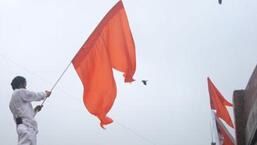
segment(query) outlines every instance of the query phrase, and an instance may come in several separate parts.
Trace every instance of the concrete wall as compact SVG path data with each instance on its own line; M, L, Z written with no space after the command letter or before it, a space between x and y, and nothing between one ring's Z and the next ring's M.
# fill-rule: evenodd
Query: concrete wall
M253 142L255 133L257 129L257 68L255 68L254 72L250 78L245 90L238 90L234 91L233 103L234 103L235 124L236 130L237 145L255 145Z

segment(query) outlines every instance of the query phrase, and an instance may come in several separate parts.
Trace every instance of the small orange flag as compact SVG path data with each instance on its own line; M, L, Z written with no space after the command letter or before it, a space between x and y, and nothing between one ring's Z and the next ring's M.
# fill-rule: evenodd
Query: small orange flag
M207 78L208 84L209 93L210 97L211 109L213 109L217 111L217 116L224 120L227 124L233 128L234 128L234 126L231 119L229 114L226 108L226 106L232 106L232 104L226 100L225 99L222 95L218 90L210 79L211 78Z
M219 134L219 139L220 137L223 141L222 145L235 145L232 140L228 133L229 133L227 130L226 131L224 127L226 126L220 126L218 123L217 125L218 132Z
M220 140L220 144L223 145L235 145L235 141L233 137L224 125L220 120L220 119L215 116L217 129L218 132L218 136Z
M81 80L83 84L84 88L83 101L88 111L92 114L98 117L101 122L100 124L104 129L104 126L113 122L111 118L107 117L107 114L110 110L114 102L117 93L116 88L116 84L113 75L113 68L124 73L125 82L132 82L133 78L136 68L136 60L135 47L133 39L124 7L122 1L119 1L106 15L93 32L81 48L72 61L73 65Z

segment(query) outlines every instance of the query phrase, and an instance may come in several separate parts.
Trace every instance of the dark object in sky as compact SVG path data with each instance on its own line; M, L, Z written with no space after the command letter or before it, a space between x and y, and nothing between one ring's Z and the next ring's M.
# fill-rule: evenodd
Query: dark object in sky
M222 4L222 0L218 0L219 4Z
M142 83L145 85L147 85L147 81L149 80L142 80Z

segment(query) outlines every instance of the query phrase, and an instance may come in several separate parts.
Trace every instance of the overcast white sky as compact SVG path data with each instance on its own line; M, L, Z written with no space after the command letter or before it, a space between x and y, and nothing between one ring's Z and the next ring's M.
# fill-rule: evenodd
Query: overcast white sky
M184 145L188 144L199 145L210 145L210 111L206 77L209 75L226 99L232 101L233 90L245 87L256 64L257 56L257 0L223 0L223 5L219 6L217 0L123 0L125 6L136 45L137 57L137 69L135 79L149 79L149 84L146 88L138 82L128 85L124 84L121 74L116 72L115 76L118 88L118 97L109 115L115 122L104 130L99 127L98 120L87 112L82 102L82 85L72 66L70 68L54 91L51 97L46 103L43 111L36 118L39 124L38 145L134 145ZM17 75L22 75L26 77L28 82L28 89L36 91L50 89L65 67L110 8L118 1L116 0L0 0L0 65L1 71L0 80L1 84L0 91L0 144L7 145L16 144L17 138L14 121L8 107L11 94L10 80ZM133 131L148 139L136 136ZM126 129L124 126L133 130Z

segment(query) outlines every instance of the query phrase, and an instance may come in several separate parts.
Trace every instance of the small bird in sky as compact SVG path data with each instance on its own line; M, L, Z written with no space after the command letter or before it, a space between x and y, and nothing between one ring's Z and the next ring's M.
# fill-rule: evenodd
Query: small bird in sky
M142 80L142 82L146 87L147 83L148 80Z
M222 0L218 0L219 4L221 5L222 4Z

